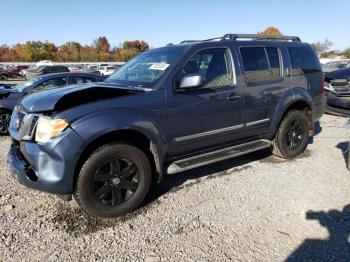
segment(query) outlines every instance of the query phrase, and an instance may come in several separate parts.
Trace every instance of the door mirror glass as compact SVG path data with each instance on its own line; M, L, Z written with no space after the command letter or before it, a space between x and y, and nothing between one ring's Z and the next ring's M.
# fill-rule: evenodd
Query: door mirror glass
M184 76L181 81L180 85L180 89L186 90L187 89L198 88L202 86L204 81L202 75L198 74L191 74Z

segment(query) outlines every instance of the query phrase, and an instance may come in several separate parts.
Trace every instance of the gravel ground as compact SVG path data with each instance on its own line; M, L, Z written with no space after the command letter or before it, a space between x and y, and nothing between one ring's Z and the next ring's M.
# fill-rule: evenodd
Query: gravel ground
M350 173L346 168L346 162L342 151L346 152L348 138L350 133L342 128L347 119L325 115L320 122L319 133L313 139L305 152L299 157L291 161L285 161L274 157L267 151L259 152L177 175L167 176L164 182L149 195L143 207L128 216L112 220L106 220L90 218L80 211L74 201L67 203L51 195L31 190L19 185L10 175L6 169L6 154L10 142L9 138L1 138L0 159L1 176L0 193L0 261L39 260L48 261L61 260L68 261L100 259L126 261L280 261L288 259L292 261L307 260L314 261L318 259L326 261L350 260L350 250L348 239L350 232Z

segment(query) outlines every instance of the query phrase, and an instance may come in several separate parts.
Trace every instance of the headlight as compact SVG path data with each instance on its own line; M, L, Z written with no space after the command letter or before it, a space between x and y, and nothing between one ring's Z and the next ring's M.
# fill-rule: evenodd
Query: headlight
M67 128L68 124L64 119L53 119L49 117L41 116L38 121L36 129L35 140L35 141L40 143L44 143L48 142L51 138L58 136L60 134Z

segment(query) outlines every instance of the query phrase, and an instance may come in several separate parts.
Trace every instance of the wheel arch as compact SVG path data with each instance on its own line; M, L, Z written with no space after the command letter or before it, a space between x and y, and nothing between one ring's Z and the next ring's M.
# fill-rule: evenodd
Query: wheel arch
M309 122L309 130L313 130L313 123L312 110L313 106L312 99L309 93L305 89L301 88L296 88L298 89L293 89L293 93L282 97L276 107L272 120L270 127L270 134L275 135L281 122L287 113L293 110L297 110L304 111L308 118Z
M82 167L86 161L96 149L104 145L113 143L118 142L124 142L135 146L143 151L146 155L150 161L154 176L157 181L161 180L163 175L162 168L161 159L159 151L154 141L150 138L141 132L137 130L129 129L123 129L106 133L90 141L83 149L80 155L75 168L74 175L74 181L73 185L75 186L77 178Z

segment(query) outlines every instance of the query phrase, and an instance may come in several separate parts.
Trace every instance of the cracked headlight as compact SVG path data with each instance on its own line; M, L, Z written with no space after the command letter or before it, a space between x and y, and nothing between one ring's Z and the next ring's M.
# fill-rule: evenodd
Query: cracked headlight
M63 119L55 119L48 117L44 116L40 116L37 124L35 136L35 141L40 143L44 143L48 142L51 138L55 137L62 133L68 126L68 123Z

